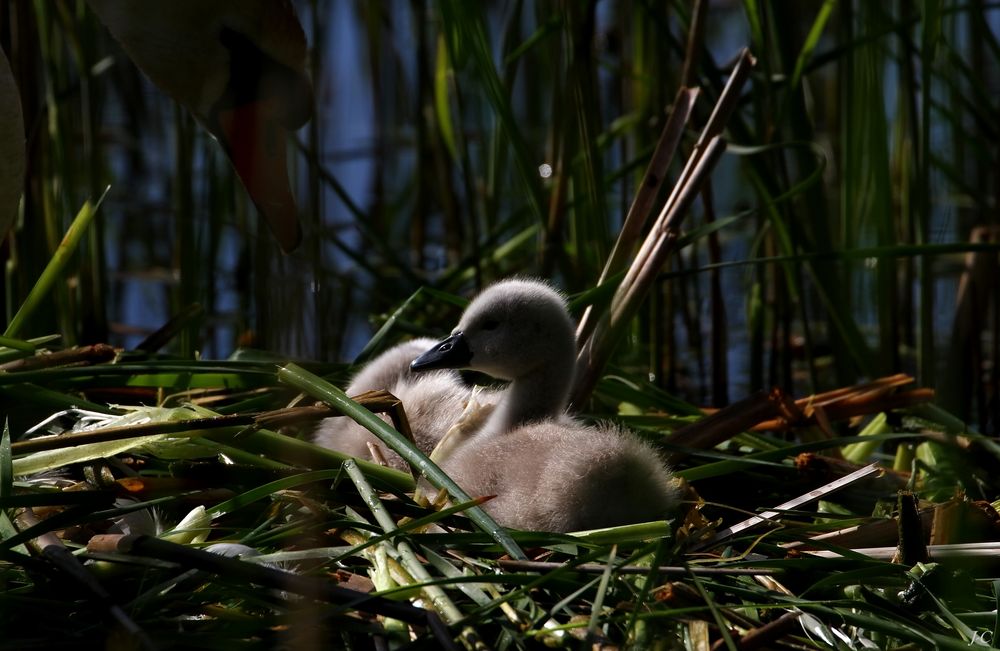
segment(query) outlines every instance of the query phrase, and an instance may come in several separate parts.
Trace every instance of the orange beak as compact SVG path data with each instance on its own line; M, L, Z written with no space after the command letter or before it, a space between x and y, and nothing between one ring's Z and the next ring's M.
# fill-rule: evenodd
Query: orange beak
M287 173L287 130L274 119L275 108L270 106L274 100L260 99L230 108L220 109L215 116L220 131L218 135L241 181L285 253L293 251L300 243L302 235L298 220L296 203L292 194Z

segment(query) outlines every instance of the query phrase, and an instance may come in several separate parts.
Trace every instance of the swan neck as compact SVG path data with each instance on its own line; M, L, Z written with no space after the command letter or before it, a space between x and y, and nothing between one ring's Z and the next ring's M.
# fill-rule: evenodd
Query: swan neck
M571 351L567 359L553 363L549 362L538 366L533 372L512 380L485 428L492 433L502 433L527 423L560 416L564 413L573 376L574 365Z

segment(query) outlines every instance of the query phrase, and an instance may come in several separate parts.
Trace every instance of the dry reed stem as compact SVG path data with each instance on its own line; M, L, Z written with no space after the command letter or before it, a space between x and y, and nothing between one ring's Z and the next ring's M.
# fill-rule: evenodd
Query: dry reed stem
M734 641L738 650L745 651L762 648L769 648L771 644L791 633L796 627L796 621L803 612L790 610L771 622L749 630L742 636ZM726 647L725 640L719 639L712 645L711 650L715 651Z
M112 345L102 343L48 353L44 353L0 364L0 372L12 373L67 366L82 366L107 362L115 359L116 351Z
M680 143L681 138L700 92L699 88L681 88L675 99L648 166L623 223L622 228L599 278L598 285L602 284L624 266L628 255L634 250L661 188ZM581 343L588 339L596 324L594 306L588 306L580 320L577 331L577 341Z
M911 377L899 374L856 386L843 388L794 400L777 387L766 393L760 392L719 410L705 410L708 414L705 418L676 430L666 437L664 442L668 445L696 450L709 449L744 431L783 431L796 427L819 425L827 435L833 435L831 423L860 415L885 411L927 402L933 398L933 389L918 389L891 395L895 388L913 381ZM674 463L691 454L685 450L677 450L670 455L669 462Z
M779 505L770 510L751 517L717 533L709 543L697 545L696 549L721 542L757 525L774 520L781 516L783 511L794 509L813 501L821 499L829 494L842 489L875 473L883 471L875 462L850 474L835 480Z
M913 377L903 374L896 374L865 383L811 395L792 401L779 389L774 389L784 402L782 412L771 419L753 424L744 429L752 431L783 431L791 428L817 424L822 421L831 422L843 420L857 416L903 408L931 401L934 397L934 389L920 388L905 392L893 393L896 388L913 382ZM722 409L703 409L709 417L744 405L742 401ZM683 430L701 425L700 421ZM726 422L725 418L717 422ZM774 400L780 399L775 395Z
M807 539L783 543L779 546L789 551L794 550L806 551L821 547L834 546L848 548L871 547L878 547L891 545L895 543L898 537L897 524L891 519L885 518L812 536ZM936 508L923 508L920 513L923 528L930 528Z
M763 420L776 417L782 413L782 406L779 393L773 390L769 393L759 392L718 411L696 422L676 430L665 438L664 443L673 446L694 449L709 449L752 427ZM689 452L680 449L669 456L668 463L675 463L687 456Z
M749 51L744 49L699 138L676 184L626 272L612 299L610 309L601 317L588 336L589 320L580 331L587 336L578 342L580 350L577 360L577 370L570 400L571 410L578 409L588 398L629 321L634 317L668 256L677 235L680 223L725 148L721 135L726 122L738 103L740 91L756 61Z
M908 566L928 562L927 544L921 516L918 512L918 501L913 492L900 490L898 494L897 501L898 507L897 524L898 536L897 553L892 561Z
M929 402L934 399L934 389L921 388L910 391L890 395L878 394L851 395L823 406L824 416L831 421L840 421L859 416L899 409ZM814 408L806 407L801 419L791 420L780 418L762 422L753 427L751 431L784 431L792 428L813 424L815 420ZM803 401L796 401L800 406Z

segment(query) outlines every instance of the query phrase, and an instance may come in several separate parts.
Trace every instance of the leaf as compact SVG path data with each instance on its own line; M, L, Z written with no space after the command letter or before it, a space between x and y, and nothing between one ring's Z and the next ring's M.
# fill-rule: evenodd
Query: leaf
M443 36L438 37L434 73L434 103L438 126L442 138L452 159L457 160L458 154L455 139L454 128L449 99L449 87L452 74L447 45Z
M142 446L158 443L176 434L160 434L98 443L86 444L70 448L42 451L18 458L13 460L13 472L15 476L27 475L55 469L68 465L112 456L132 450Z
M39 307L61 275L94 217L98 208L109 190L110 185L98 200L96 206L86 201L74 219L58 247L39 278L14 316L3 334L7 337L16 337L29 318Z
M3 432L0 438L0 501L7 500L13 493L13 470L11 444L9 426L9 420L5 418Z

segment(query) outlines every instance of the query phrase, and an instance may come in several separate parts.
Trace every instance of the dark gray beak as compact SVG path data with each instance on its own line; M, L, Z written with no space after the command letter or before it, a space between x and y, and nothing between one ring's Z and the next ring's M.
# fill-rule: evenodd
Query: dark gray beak
M426 370L463 368L467 366L473 356L462 333L458 332L445 339L412 361L409 370L417 372Z

